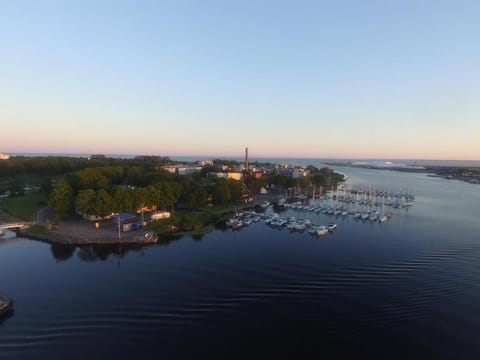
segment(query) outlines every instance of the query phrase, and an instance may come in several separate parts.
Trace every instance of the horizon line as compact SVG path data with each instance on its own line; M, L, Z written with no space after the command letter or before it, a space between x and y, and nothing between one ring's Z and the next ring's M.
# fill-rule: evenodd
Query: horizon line
M12 156L50 156L67 157L74 156L79 157L83 156L88 157L94 155L114 156L118 157L125 156L158 156L172 158L176 157L197 158L197 160L214 159L233 159L244 158L244 156L220 155L209 155L201 154L197 155L189 154L172 154L138 153L100 153L102 152L84 153L80 152L76 153L39 152L11 152L9 153L3 153ZM476 162L480 161L480 159L475 159L441 158L436 159L432 158L388 157L360 157L356 156L348 157L319 157L305 156L301 157L297 156L288 156L256 155L252 156L249 152L249 158L255 160L255 158L268 159L287 159L298 160L302 159L311 160L395 160L418 161L453 161Z

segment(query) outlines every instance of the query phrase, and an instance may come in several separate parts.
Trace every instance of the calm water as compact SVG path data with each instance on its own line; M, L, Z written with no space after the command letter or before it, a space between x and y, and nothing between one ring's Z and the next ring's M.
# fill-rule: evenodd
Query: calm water
M166 244L140 249L69 249L24 239L0 240L0 289L15 299L15 314L0 325L0 358L13 359L118 358L159 358L170 359L199 357L246 358L301 357L316 358L352 356L359 358L433 358L478 359L480 351L480 186L428 177L423 174L410 174L347 168L337 169L349 175L349 184L369 185L388 190L409 187L416 195L416 206L408 210L397 210L390 222L384 225L357 222L352 219L339 220L337 231L320 240L308 235L269 228L261 222L239 231L217 230L201 238L186 237ZM289 210L284 214L313 219L317 223L328 223L328 217Z

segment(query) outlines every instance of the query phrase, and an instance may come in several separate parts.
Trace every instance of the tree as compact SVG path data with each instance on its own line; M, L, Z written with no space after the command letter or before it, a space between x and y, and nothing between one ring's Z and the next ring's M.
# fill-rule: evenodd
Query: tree
M155 186L159 192L159 201L158 205L162 208L169 208L167 207L173 208L178 201L182 190L182 186L178 183L174 182L158 182Z
M287 188L295 186L295 180L291 178L286 175L282 174L278 174L276 175L275 175L272 182L277 186L283 188Z
M187 208L194 209L206 205L208 194L205 188L199 184L196 184L196 185L192 187L187 197L186 198L185 204Z
M95 205L96 193L93 189L88 189L86 190L81 190L77 195L75 199L76 207L76 211L81 214L93 214Z
M298 186L302 189L304 189L311 185L310 179L307 177L301 176L295 180Z
M114 190L113 197L113 210L116 212L129 212L134 206L133 197L131 192L129 189L125 190L122 186L116 186Z
M233 179L227 179L227 183L231 198L231 201L236 201L240 200L241 196L242 196L243 188L242 184L238 181Z
M253 194L259 193L263 186L264 187L265 186L265 182L263 179L259 179L253 176L248 176L246 179L246 185L250 193Z
M224 179L220 179L215 188L214 195L214 199L215 203L219 204L223 204L227 203L231 201L231 196L229 188L226 181Z
M63 177L58 179L49 199L49 205L55 211L56 219L59 222L70 212L73 207L73 203L74 195L73 190L69 183Z
M103 189L101 189L96 193L95 200L94 211L96 216L104 217L112 213L113 211L114 205L114 201L111 195Z

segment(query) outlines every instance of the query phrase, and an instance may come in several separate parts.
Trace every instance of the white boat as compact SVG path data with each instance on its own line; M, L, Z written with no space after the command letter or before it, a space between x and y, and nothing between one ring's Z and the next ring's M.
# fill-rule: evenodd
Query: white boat
M269 208L267 207L270 206L271 203L269 201L265 201L259 206L263 209Z
M159 237L156 232L152 231L148 231L144 233L144 241L150 243L155 243L158 241Z
M362 212L361 219L364 220L365 220L369 218L370 214L366 212L364 212L363 214Z
M327 227L327 230L330 231L334 231L336 229L337 225L334 223L329 223Z
M243 226L243 221L239 218L231 218L226 221L226 223L227 227L231 227L235 229Z
M303 223L298 223L294 224L294 229L300 231L304 230L306 229L306 225Z
M384 215L380 217L379 220L380 223L384 223L388 221L388 217L385 215Z
M285 199L283 198L281 198L278 200L277 207L281 208L285 207Z
M327 227L325 226L321 226L317 228L316 232L318 236L323 236L327 234L328 234L329 231Z

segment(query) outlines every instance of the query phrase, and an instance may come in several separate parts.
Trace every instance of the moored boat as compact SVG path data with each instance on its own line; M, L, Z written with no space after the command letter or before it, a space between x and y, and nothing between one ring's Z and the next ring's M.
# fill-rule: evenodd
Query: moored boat
M263 209L267 209L270 205L271 203L269 201L265 201L259 206Z
M323 225L319 227L318 227L316 231L317 235L319 236L323 236L327 234L328 234L329 231L327 227Z
M153 231L148 231L144 233L144 242L147 243L155 243L158 241L159 237L157 233Z
M337 225L334 223L329 223L327 227L328 232L329 231L333 231L336 230Z

